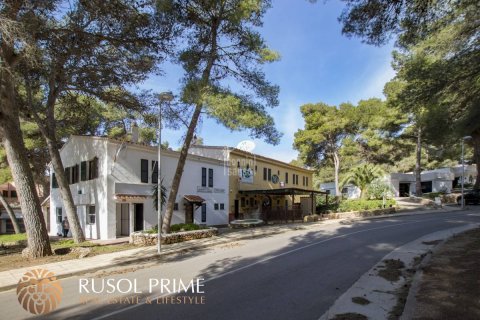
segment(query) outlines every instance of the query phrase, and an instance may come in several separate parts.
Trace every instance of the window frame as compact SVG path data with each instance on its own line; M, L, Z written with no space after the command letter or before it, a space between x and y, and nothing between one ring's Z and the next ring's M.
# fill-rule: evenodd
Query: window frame
M86 211L86 224L88 225L92 225L96 224L96 209L95 205L88 205ZM93 214L91 211L92 207L93 209ZM92 220L92 216L93 218L93 223Z
M140 182L143 183L148 183L149 181L149 161L146 159L139 159L141 160L140 167Z

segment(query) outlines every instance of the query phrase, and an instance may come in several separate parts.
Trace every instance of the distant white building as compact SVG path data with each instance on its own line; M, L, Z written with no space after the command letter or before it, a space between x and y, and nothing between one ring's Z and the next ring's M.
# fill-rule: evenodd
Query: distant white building
M452 189L460 187L462 175L462 166L460 165L454 167L434 169L434 170L423 171L421 174L422 193L437 192L451 192ZM394 190L395 196L399 196L401 197L408 196L415 193L415 174L411 172L407 173L394 173L390 174L390 182ZM475 183L477 173L476 169L476 165L466 165L465 167L464 184L471 184Z
M441 168L433 170L423 171L421 174L422 193L438 192L451 192L452 189L460 187L462 174L462 165L448 168ZM415 174L411 172L406 173L392 173L384 178L391 186L395 197L406 197L415 193ZM474 184L477 174L476 165L466 165L465 167L464 184ZM342 188L341 192L344 197L350 199L355 199L360 197L360 190L358 187L351 185L347 185ZM336 195L334 182L328 182L320 185L321 190L330 191L330 195Z
M361 191L359 188L353 185L349 184L347 184L340 190L343 197L349 199L355 199L360 197ZM326 182L328 183L324 183L320 184L320 189L324 191L328 191L331 195L335 196L337 195L335 189L335 182Z
M85 136L72 136L60 151L61 156L67 175L81 225L87 238L96 239L110 239L122 236L127 236L133 231L150 229L157 224L157 213L153 204L153 187L157 182L157 148L136 143L120 141L103 137ZM188 155L176 200L172 224L188 222L209 225L223 225L228 223L228 176L224 174L224 162L195 155ZM51 236L61 233L61 222L65 214L63 202L56 182L55 175L51 173L51 194L47 219ZM161 167L162 183L169 193L180 153L169 150L162 150Z

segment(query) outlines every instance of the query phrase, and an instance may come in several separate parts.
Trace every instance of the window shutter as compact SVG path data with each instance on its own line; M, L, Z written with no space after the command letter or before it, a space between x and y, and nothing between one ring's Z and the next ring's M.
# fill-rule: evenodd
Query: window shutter
M267 168L263 168L263 180L267 180Z
M80 167L80 175L81 181L86 181L87 179L87 161L82 161Z
M158 182L158 161L152 161L152 175L151 180L153 184L157 184Z
M52 189L54 188L58 188L58 184L55 173L52 173Z
M141 182L144 183L148 183L149 180L148 175L148 164L149 164L148 160L144 159L141 159Z
M206 222L206 213L207 215L206 205L204 202L202 205L201 223L202 222Z
M213 187L213 169L211 168L209 168L208 186L211 187Z
M271 181L271 177L272 175L270 167L268 170L268 181Z
M201 185L202 187L206 187L207 183L207 169L203 167L202 168L202 176Z

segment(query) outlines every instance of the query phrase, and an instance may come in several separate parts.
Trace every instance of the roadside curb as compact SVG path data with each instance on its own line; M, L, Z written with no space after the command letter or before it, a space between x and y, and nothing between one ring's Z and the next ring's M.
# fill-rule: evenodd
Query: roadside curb
M248 235L241 232L235 236L228 233L211 238L200 239L204 242L183 242L184 245L178 248L170 248L162 252L162 256L168 256L182 252L195 250L199 250L236 241L246 240L265 237L273 235L301 229L311 229L320 228L324 225L339 224L345 221L356 221L376 219L380 219L436 213L444 213L458 211L459 209L448 210L443 209L429 210L385 215L368 217L361 217L350 219L343 218L341 219L329 219L306 223L302 222L283 225L276 225L268 226L262 231L262 227L245 229L245 231L250 231ZM130 264L146 262L158 256L156 251L152 251L141 257L126 257L123 261L122 266L118 266L113 263L104 264L99 266L91 267L71 272L62 268L61 272L54 270L58 279L62 279L74 276L91 273L109 268L123 267ZM17 286L17 281L0 278L0 292L7 291ZM127 251L122 251L115 253L110 254L119 256ZM55 263L62 264L72 260L67 260ZM101 256L88 257L83 259L95 258ZM24 268L29 270L35 266ZM14 270L3 271L9 273ZM39 268L46 265L38 265ZM93 261L91 265L96 265ZM144 249L148 250L148 246ZM6 282L9 284L1 284ZM130 249L135 250L140 251L137 249Z
M348 290L344 292L324 314L318 319L323 320L333 319L337 314L354 313L363 315L371 319L386 319L390 317L390 312L399 307L398 294L402 291L407 290L406 294L408 306L401 305L402 319L409 319L408 315L404 311L410 312L415 300L415 295L414 288L409 286L414 284L415 277L424 260L437 246L453 236L460 233L479 227L479 223L473 223L458 227L439 231L423 236L396 249L386 255L376 264L359 278ZM401 268L406 272L402 272L397 280L391 281L387 280L379 275L379 270L387 270L385 260L400 261L405 265ZM353 298L364 298L369 303L361 304L353 302ZM418 261L419 258L423 260Z

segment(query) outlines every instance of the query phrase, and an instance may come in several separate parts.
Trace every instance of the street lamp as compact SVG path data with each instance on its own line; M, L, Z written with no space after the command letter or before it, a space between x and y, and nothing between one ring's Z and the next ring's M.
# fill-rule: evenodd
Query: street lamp
M461 156L462 166L462 172L461 191L461 208L463 209L465 208L464 193L464 179L465 173L464 154L464 144L465 140L468 140L473 138L470 136L464 136L462 139L462 152Z
M170 92L164 92L160 93L159 97L160 101L158 119L158 150L157 173L157 211L158 219L157 230L158 228L157 235L157 250L158 254L161 254L161 243L162 221L162 217L161 212L162 208L161 201L162 194L161 181L161 119L162 121L161 113L161 109L162 103L170 103L174 98L173 94L169 91Z

